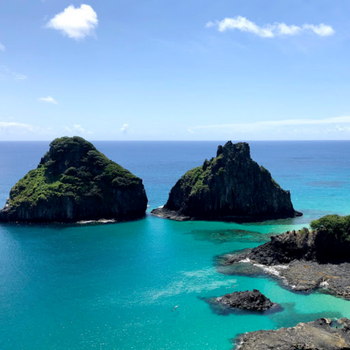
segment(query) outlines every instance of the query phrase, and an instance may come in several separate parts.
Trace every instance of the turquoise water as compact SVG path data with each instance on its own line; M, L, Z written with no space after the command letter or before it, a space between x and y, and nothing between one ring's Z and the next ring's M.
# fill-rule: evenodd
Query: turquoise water
M311 220L330 212L348 215L350 211L350 142L253 142L251 146L253 158L268 169L283 188L291 190L293 203L296 209L304 212L305 216L301 218L243 225L217 222L173 222L148 215L142 220L126 223L84 226L44 225L0 225L0 349L196 349L233 349L232 339L239 333L261 329L270 329L294 325L302 321L310 321L320 316L333 317L350 316L350 302L321 293L309 295L293 293L281 287L275 280L259 277L228 276L218 273L215 266L218 255L258 245L266 241L271 234L305 226ZM143 178L149 199L150 209L163 204L173 183L187 170L202 163L204 159L215 155L217 142L143 142L96 142L96 146L108 156ZM5 203L10 187L31 168L35 167L48 147L48 143L0 143L0 202ZM248 313L219 315L204 299L231 292L256 288L274 301L283 304L283 312L262 315Z

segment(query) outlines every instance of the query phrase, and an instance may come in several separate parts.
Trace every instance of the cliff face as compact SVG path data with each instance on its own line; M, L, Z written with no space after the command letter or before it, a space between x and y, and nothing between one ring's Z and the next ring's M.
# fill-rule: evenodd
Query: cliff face
M147 197L141 180L137 177L116 163L110 160L101 153L90 143L79 137L65 137L54 140L50 145L50 149L41 160L37 168L26 175L11 189L9 198L5 206L0 212L0 221L39 222L66 222L82 220L115 219L125 220L143 217L147 206Z
M251 159L249 145L245 143L232 144L229 140L224 146L218 146L217 156L209 161L205 161L202 166L189 171L175 184L170 193L169 198L164 207L153 211L155 215L177 219L182 219L233 220L237 219L250 220L290 217L300 214L295 211L291 202L290 193L282 189L272 178L271 173Z

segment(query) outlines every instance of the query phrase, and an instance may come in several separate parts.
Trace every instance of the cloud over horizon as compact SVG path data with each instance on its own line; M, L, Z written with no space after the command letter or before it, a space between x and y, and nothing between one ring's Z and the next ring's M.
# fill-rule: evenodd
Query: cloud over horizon
M93 132L85 129L82 125L78 124L74 124L73 127L69 127L65 126L64 128L67 132L71 133L86 134L93 134Z
M78 8L75 8L72 4L66 8L62 12L57 14L47 23L46 27L48 28L55 29L61 31L65 35L72 39L79 40L85 38L86 36L93 35L94 31L98 24L98 19L96 13L90 5L83 4Z
M322 37L330 36L335 33L334 29L330 26L322 23L317 25L309 24L305 24L301 26L293 25L288 25L284 23L280 23L266 24L262 26L259 26L253 22L244 17L240 16L237 16L233 18L225 18L221 21L209 22L206 25L207 28L215 27L220 32L224 32L228 30L238 30L244 32L248 32L256 35L263 38L270 38L297 35L306 32L312 33Z
M239 132L246 132L253 131L259 129L275 127L291 126L314 125L341 124L350 124L350 116L340 116L342 117L337 117L318 119L296 119L278 120L264 121L260 121L249 123L239 123L225 124L205 125L190 127L190 130L198 130L202 129L212 130L216 130L220 129L225 130L231 130Z
M120 130L123 134L126 134L129 128L130 128L128 124L124 123L126 124L123 124Z
M29 131L33 131L35 127L29 124L22 123L16 122L0 122L0 130L6 130L15 128L20 129L24 129Z

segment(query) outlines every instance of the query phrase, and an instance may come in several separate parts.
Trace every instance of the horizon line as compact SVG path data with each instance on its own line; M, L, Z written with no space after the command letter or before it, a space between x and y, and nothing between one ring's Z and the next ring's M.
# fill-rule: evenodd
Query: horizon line
M281 140L245 140L237 139L239 140L231 139L225 141L221 140L116 140L110 139L112 140L91 139L83 138L90 142L226 142L230 141L235 142L318 142L322 141L323 142L350 141L350 139L305 139L297 140L293 139ZM44 140L0 140L0 143L5 142L51 142L57 138L52 139ZM78 135L73 136L68 137L74 137ZM77 137L82 137L81 135ZM61 137L56 137L59 138Z

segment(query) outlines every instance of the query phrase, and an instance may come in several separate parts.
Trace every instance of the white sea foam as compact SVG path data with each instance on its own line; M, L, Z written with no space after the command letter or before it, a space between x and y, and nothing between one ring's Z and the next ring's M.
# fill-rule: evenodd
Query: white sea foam
M281 278L284 279L284 277L281 277L280 274L280 270L284 269L288 269L289 266L287 265L279 265L269 266L261 264L253 264L253 265L262 269L267 273Z
M259 267L267 273L281 278L284 279L284 277L281 277L280 274L280 270L287 269L290 267L287 265L280 265L268 266L266 265L253 263L253 266ZM252 261L248 258L246 258L239 261L241 263L252 263Z
M237 283L237 279L228 278L218 275L215 268L206 269L182 272L180 276L177 279L161 289L151 291L145 299L151 302L164 298L175 296L181 294L200 293L213 290L224 287L230 287L236 283ZM218 277L223 279L219 280L218 281Z
M327 287L328 289L329 285L328 281L322 281L319 286L326 289Z
M77 222L77 224L81 224L83 225L87 224L104 223L102 224L109 223L114 223L117 221L114 219L100 219L98 220L82 220Z

